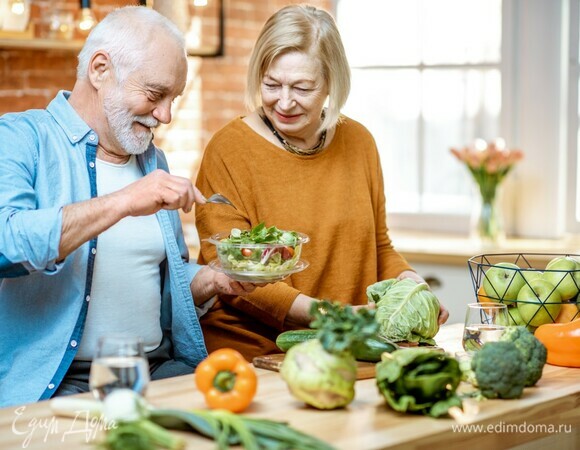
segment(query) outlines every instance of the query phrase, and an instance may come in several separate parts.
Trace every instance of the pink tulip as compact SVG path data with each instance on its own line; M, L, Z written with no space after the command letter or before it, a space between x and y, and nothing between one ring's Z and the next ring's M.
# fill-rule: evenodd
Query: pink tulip
M460 149L454 148L450 149L451 153L460 161L466 164L477 182L480 186L485 185L490 186L499 184L505 175L510 171L514 164L523 159L524 155L523 151L519 149L507 149L504 139L498 138L495 142L487 143L479 138L473 146L465 147Z

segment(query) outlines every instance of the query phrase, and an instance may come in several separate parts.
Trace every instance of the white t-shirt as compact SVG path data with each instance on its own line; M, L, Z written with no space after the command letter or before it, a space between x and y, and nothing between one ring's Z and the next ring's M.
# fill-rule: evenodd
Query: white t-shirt
M99 235L97 247L88 313L83 334L76 358L82 360L92 360L99 336L120 333L134 335L142 338L146 352L155 349L161 343L162 333L160 322L161 288L160 264L166 257L162 233L155 215L139 217L126 217ZM143 177L134 155L126 164L118 165L96 159L97 191L100 196L116 191Z

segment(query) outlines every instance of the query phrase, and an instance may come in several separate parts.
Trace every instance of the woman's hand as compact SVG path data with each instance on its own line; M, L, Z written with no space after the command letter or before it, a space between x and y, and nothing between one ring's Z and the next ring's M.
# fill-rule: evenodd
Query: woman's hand
M291 306L286 316L284 325L288 328L299 328L308 327L312 319L309 312L312 302L318 302L319 300L300 293L297 296Z
M410 270L402 271L396 279L399 280L407 279L411 279L418 283L423 283L428 284L420 275L415 272Z
M440 303L440 309L438 319L438 323L439 325L443 325L448 319L449 317L449 313L447 309Z
M406 278L410 278L418 283L423 283L428 284L422 277L415 272L407 270L402 272L397 278L399 281ZM438 324L441 325L447 321L449 317L449 313L447 309L440 303L440 309L438 319Z

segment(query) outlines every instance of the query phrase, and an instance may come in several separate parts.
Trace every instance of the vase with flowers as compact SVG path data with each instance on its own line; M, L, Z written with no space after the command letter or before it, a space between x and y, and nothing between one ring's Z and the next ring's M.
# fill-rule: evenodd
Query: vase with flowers
M451 152L457 159L465 164L476 184L480 201L475 205L472 231L484 243L495 243L502 237L504 233L499 202L499 195L501 183L517 162L523 158L523 151L516 149L507 149L503 139L499 138L490 143L478 138L473 145L459 149L452 148Z

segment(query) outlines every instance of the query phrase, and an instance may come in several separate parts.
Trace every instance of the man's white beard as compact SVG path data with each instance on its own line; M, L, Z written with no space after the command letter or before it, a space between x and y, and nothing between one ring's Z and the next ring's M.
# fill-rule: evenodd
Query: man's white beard
M136 116L130 113L123 105L121 100L122 94L120 89L116 89L115 91L105 97L103 104L104 110L111 129L115 137L121 146L128 154L137 155L144 153L147 149L153 137L151 130L135 130L133 127L136 122L150 128L156 128L160 122L153 117L148 115Z

